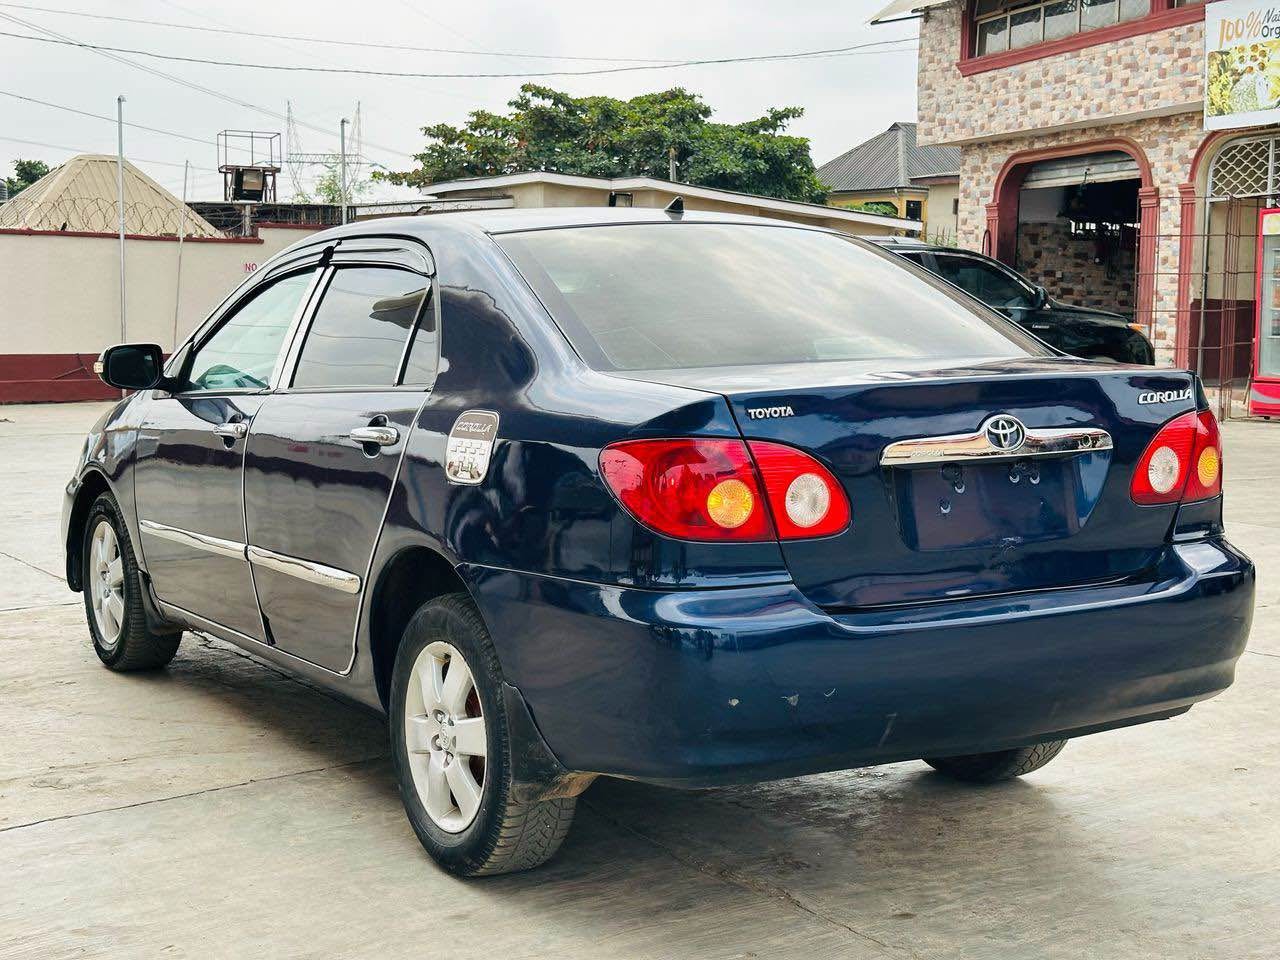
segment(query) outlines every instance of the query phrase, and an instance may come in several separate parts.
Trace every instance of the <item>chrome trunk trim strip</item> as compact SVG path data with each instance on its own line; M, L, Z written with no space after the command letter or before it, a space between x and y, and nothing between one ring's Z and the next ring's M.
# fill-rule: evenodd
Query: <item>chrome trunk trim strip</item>
M890 467L911 467L953 462L1017 460L1027 458L1081 454L1113 449L1109 432L1099 428L1083 427L1040 429L1026 428L1022 442L1015 447L1007 449L992 444L986 423L973 433L919 438L894 442L885 447L880 459L881 466Z
M246 556L246 544L181 529L147 519L140 519L139 524L141 532L166 540L228 558L244 560Z
M310 583L331 588L353 595L360 592L361 579L358 575L335 568L270 551L250 544L247 549L248 558L252 564L300 579Z

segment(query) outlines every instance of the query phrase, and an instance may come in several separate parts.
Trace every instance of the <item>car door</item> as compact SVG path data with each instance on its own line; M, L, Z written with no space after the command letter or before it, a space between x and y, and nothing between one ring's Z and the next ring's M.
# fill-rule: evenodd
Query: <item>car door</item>
M368 568L409 435L436 372L437 324L429 261L420 254L389 260L340 248L324 275L316 304L287 361L286 383L266 400L252 422L246 454L245 502L249 555L268 642L288 653L335 672L346 672L351 662L355 624L367 586Z
M242 483L246 435L281 365L291 330L301 317L319 275L314 262L301 264L256 283L193 340L171 368L181 387L172 393L156 392L145 406L137 441L135 491L143 555L157 597L165 603L258 640L265 639L246 554Z

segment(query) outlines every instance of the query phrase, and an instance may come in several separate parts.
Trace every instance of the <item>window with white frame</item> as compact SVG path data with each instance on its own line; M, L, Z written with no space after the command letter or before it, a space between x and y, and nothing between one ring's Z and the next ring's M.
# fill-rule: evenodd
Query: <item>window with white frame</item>
M1037 3L1021 3L1008 0L977 0L974 8L976 56L1013 50L1146 16L1152 11L1152 0L1053 0Z

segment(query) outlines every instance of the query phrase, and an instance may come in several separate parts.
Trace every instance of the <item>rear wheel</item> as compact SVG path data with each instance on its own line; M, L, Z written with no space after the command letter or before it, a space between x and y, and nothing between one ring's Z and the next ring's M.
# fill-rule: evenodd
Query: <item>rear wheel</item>
M941 773L954 779L975 783L992 783L1020 777L1044 766L1060 753L1066 744L1065 740L1042 743L1027 747L989 753L937 758L925 758L925 762Z
M90 509L86 523L82 551L81 584L93 646L100 660L110 669L121 672L159 668L169 663L176 653L181 639L181 632L157 633L150 628L143 606L141 574L116 501L108 492L99 496Z
M502 695L502 677L496 654L480 615L468 597L454 593L425 604L407 624L398 652L392 678L390 727L393 757L405 811L423 847L443 868L461 876L490 875L530 869L543 863L557 851L571 824L577 798L561 798L523 803L512 798L512 752L523 745L513 743Z

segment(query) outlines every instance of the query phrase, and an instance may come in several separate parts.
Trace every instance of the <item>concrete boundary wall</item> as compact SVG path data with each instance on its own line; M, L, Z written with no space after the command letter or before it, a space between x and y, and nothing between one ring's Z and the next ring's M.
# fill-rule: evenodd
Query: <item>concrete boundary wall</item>
M109 398L117 394L92 375L92 362L103 348L121 340L118 279L119 240L114 234L0 230L0 402L36 402ZM272 255L319 228L262 226L256 238L187 238L182 245L182 280L176 339L182 340L232 288ZM158 343L168 352L175 343L175 302L179 244L175 237L126 237L127 340Z

